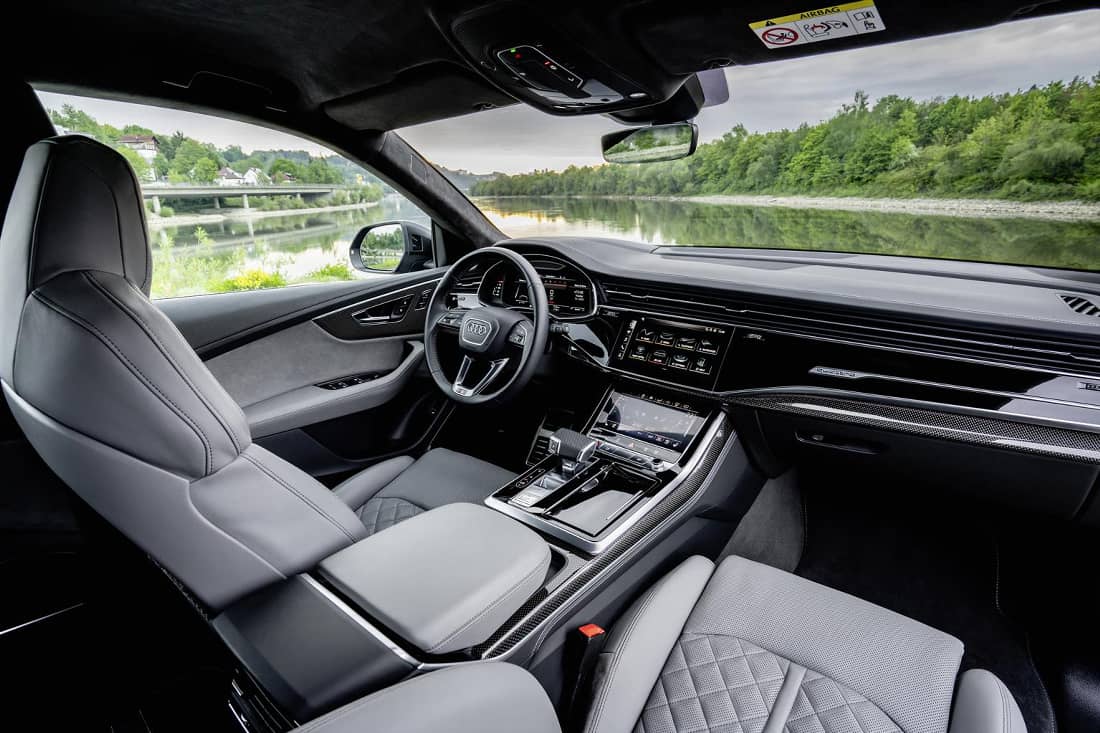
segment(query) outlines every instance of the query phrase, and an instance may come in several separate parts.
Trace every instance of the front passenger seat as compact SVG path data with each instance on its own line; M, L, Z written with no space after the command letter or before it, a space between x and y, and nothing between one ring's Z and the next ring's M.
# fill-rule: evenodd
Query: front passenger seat
M1022 714L1008 689L990 672L974 668L958 675L964 646L958 639L881 607L780 570L734 556L717 566L703 557L691 557L650 589L618 622L596 666L594 698L584 731L595 733L1027 733ZM295 729L295 733L366 733L375 729L401 733L501 733L518 730L561 733L544 692L530 675L508 664L490 663L447 668L402 682Z
M395 519L418 508L465 499L475 481L482 498L500 486L487 464L457 454L431 453L415 463L406 458L388 466L410 470L411 476L385 475L385 464L347 482L337 496L302 471L253 443L245 416L168 319L148 298L152 265L139 186L130 165L117 152L84 136L64 136L39 142L28 149L6 216L0 244L0 377L5 396L22 430L50 468L95 510L175 576L211 610L217 610L252 591L313 567L321 560L387 524L387 508L399 497ZM460 485L457 497L447 493L450 479ZM410 478L418 482L417 493L407 489ZM457 469L439 465L448 456Z

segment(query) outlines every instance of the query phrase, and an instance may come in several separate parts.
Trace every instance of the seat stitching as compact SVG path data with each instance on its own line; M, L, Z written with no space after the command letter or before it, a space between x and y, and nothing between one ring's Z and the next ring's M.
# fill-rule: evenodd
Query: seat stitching
M1012 719L1010 716L1010 708L1007 701L1005 687L999 679L994 681L998 690L1002 705L1002 730L1006 733L1010 733L1012 726Z
M432 652L453 639L473 625L514 593L525 583L538 573L545 572L541 562L494 601L487 606L477 615L441 641L437 643L427 651Z
M239 453L243 450L236 434L230 427L228 422L197 387L189 376L176 361L146 321L136 312L128 306L107 289L101 282L88 271L83 271L83 276L100 292L131 318L154 344L162 355L174 369L184 382L211 413L220 424L233 444L235 449ZM124 280L130 287L140 294L129 280Z
M148 389L158 395L164 403L195 431L204 447L205 459L204 475L209 475L211 468L212 456L209 441L199 425L178 405L168 397L134 364L125 355L117 345L98 328L84 319L71 313L36 290L32 297L34 297L52 310L83 328L99 338L129 370L143 382Z
M240 455L257 467L260 470L292 493L322 516L323 516L346 536L351 542L355 542L356 538L341 524L319 506L286 481L245 451Z

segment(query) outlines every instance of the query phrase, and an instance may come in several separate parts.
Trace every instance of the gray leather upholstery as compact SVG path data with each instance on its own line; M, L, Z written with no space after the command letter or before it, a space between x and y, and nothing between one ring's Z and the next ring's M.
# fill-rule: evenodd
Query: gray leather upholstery
M654 586L617 622L598 663L596 673L597 687L587 727L587 731L629 730L638 719L652 687L681 633L682 628L709 579L714 568L713 562L697 556L688 559Z
M963 675L952 719L951 705L963 647L957 639L893 612L785 572L738 557L730 557L715 570L709 561L692 557L641 598L616 625L598 667L596 695L586 728L587 733L706 731L738 731L742 733L893 733L947 733L950 720L950 733L1025 733L1021 716L1004 686L987 671L971 671Z
M994 675L986 670L972 669L961 675L952 715L949 733L1026 733L1026 726L1021 712L1014 698L1002 682Z
M296 729L294 733L367 733L371 731L413 733L560 733L555 713L544 691L530 674L517 666L501 663L486 663L447 668L411 679L347 705Z
M481 505L454 503L429 511L334 554L319 565L322 573L336 587L388 628L429 654L446 654L485 642L545 581L551 558L549 546L538 534L508 517Z
M370 535L427 510L456 502L480 504L488 496L515 477L514 473L479 459L443 448L435 448L414 462L410 457L397 457L377 464L357 474L335 488L334 493L357 513Z
M365 528L348 507L312 478L253 444L243 412L208 371L170 321L147 298L151 277L151 261L138 185L128 164L118 153L81 135L41 141L28 150L0 238L0 378L16 419L49 466L91 506L181 580L202 601L216 609L261 586L314 566L320 559L366 535Z

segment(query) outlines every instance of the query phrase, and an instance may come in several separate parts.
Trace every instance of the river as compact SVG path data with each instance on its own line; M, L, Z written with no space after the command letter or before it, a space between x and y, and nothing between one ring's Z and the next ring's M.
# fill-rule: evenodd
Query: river
M1100 270L1100 222L1068 222L1007 218L977 218L709 204L695 202L585 198L476 199L476 203L500 229L512 237L540 235L595 235L637 240L659 244L685 244L876 253L1005 262L1028 265ZM200 226L163 227L152 232L154 255L153 297L167 297L213 291L373 276L349 268L348 247L357 230L371 222L406 218L426 224L428 218L400 197L387 196L379 207L252 219L237 219Z

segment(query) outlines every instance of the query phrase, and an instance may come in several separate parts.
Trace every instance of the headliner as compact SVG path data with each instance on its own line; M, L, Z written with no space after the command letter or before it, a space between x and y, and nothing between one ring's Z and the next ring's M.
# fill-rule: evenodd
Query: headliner
M395 0L160 0L154 2L46 0L21 6L9 16L9 29L17 28L23 42L9 47L6 66L22 78L53 89L84 90L125 98L157 99L187 107L219 110L324 137L325 127L342 136L355 131L394 129L516 102L477 71L451 33L452 20L480 3L458 0L427 5ZM533 35L554 26L622 74L676 79L716 64L753 64L872 43L884 43L997 23L1014 18L1092 7L1091 1L1052 2L1020 9L1022 0L979 0L972 2L880 0L889 13L888 31L768 52L747 28L750 21L823 6L815 0L705 2L701 0L562 0L550 5L525 4ZM554 17L539 17L539 7L553 8Z

